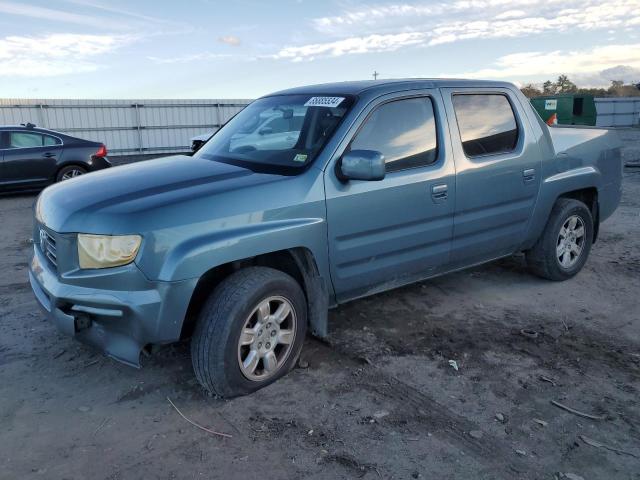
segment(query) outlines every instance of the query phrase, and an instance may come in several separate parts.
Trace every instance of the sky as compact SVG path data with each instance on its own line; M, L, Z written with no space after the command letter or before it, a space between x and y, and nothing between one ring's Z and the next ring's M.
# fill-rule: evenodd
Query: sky
M338 81L369 79L378 71L378 78L433 77L482 78L512 81L517 84L536 83L565 74L581 86L606 86L613 80L640 82L640 0L465 0L443 1L267 0L184 0L180 1L146 0L0 0L0 98L252 98L292 86Z

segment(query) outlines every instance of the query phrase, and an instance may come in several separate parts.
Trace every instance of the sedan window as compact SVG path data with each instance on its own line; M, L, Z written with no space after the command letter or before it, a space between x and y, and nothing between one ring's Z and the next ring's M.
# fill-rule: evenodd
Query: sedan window
M43 135L38 133L28 132L10 132L9 137L9 148L22 148L39 147L43 146Z
M43 140L42 135L34 133L26 132L11 132L10 135L9 148L20 148L37 147L43 145Z
M59 138L49 135L32 132L9 132L9 144L8 148L27 148L58 145L63 144Z
M43 145L46 146L60 145L62 143L61 140L55 137L47 135L43 135Z

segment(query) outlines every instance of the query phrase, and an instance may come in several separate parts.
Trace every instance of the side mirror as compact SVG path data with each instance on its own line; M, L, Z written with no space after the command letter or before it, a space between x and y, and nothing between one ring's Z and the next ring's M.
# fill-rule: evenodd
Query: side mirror
M385 164L384 157L380 152L371 150L353 150L343 155L340 166L340 170L344 178L356 180L366 180L370 181L377 180L382 180L385 176Z
M272 134L273 132L273 128L269 127L262 127L264 128L260 129L258 133L261 135Z

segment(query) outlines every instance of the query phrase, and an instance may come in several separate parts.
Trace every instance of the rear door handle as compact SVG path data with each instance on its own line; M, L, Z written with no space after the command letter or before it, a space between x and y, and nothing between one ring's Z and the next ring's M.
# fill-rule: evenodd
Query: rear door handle
M525 184L533 182L535 179L535 169L524 169L522 175L523 173L523 181Z
M441 203L447 200L448 196L448 184L438 184L431 187L431 192L432 200L436 203Z
M56 156L56 154L54 153L48 152L41 155L45 158L51 158Z

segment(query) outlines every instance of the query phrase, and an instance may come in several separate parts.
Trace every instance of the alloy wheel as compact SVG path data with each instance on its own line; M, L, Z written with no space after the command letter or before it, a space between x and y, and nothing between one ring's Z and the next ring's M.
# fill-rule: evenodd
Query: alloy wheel
M285 363L292 349L296 333L296 316L294 308L289 300L281 296L271 296L261 301L255 308L245 321L238 344L238 360L241 371L246 378L253 381L262 381L276 374Z
M585 227L584 222L580 216L576 215L571 215L564 223L560 230L557 242L556 251L557 258L561 266L566 269L573 267L577 262L584 248L585 236Z
M66 180L82 175L84 172L79 169L72 169L67 171L61 176L62 180Z

